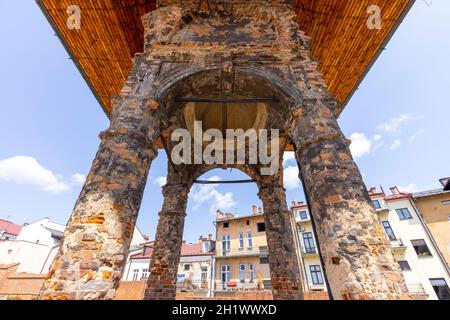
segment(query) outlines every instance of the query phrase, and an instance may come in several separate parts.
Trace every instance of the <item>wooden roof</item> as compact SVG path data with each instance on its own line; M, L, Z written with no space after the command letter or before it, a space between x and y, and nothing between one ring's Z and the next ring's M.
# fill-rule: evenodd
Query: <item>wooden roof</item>
M311 38L311 49L313 57L317 59L331 94L345 105L411 6L415 0L295 0L295 6L300 26ZM82 11L81 30L71 30L65 25L68 18L67 8L73 4L73 0L37 0L37 1L105 111L108 115L111 109L110 100L111 95L119 93L127 77L132 65L131 59L135 53L143 51L143 29L140 17L155 8L155 0L81 0L75 1ZM378 30L369 30L366 25L368 16L367 7L374 4L382 9L382 28Z

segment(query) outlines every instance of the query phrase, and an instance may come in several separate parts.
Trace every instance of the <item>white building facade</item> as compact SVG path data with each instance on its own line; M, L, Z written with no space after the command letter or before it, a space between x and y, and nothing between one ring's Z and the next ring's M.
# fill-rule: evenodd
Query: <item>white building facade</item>
M445 264L438 253L438 249L434 244L425 224L418 213L409 193L403 193L399 191L397 187L392 187L390 195L386 195L382 189L379 193L375 188L371 189L369 193L379 216L380 222L384 231L390 240L394 255L402 269L405 280L411 295L418 299L438 300L442 299L446 299L446 293L450 299L449 283L450 285L450 276L447 271Z
M33 223L24 225L15 240L10 240L0 241L0 264L8 265L18 263L17 273L40 274L46 274L50 269L52 263L58 252L59 248L65 229L65 225L60 224L53 222L47 217ZM134 246L145 243L147 240L137 228L135 228L131 245Z
M198 243L194 244L183 243L177 277L177 291L188 291L200 293L206 296L211 296L212 292L211 290L213 281L213 264L215 248L215 243L210 236L206 238L201 237ZM152 253L152 244L147 244L132 251L129 255L124 272L122 277L122 281L147 281L150 271L149 269Z
M299 256L301 261L300 262L301 271L303 275L304 283L304 291L312 292L315 291L327 291L325 281L324 274L319 254L318 246L309 211L307 205L303 202L292 202L291 209L297 230L297 239L295 239L298 244L297 247L300 252Z
M370 189L369 193L379 218L381 227L388 237L395 257L399 264L403 274L411 296L415 299L422 300L446 300L450 298L450 276L445 266L445 262L439 254L431 235L428 231L426 225L418 213L409 193L401 193L397 187L392 187L390 195L385 194L384 190L378 191L374 188ZM302 202L297 203L293 202L291 208L297 226L299 247L303 274L306 280L305 291L313 291L326 290L323 268L321 263L317 245L316 237L307 205Z

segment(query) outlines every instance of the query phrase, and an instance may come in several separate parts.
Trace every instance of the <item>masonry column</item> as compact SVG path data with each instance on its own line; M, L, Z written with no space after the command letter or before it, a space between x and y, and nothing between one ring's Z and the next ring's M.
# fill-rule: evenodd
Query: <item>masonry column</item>
M176 294L176 287L178 268L180 259L183 236L187 199L189 187L183 179L169 166L168 182L163 188L164 201L162 209L159 215L159 219L150 266L150 272L144 297L144 300L175 300Z
M122 274L133 232L151 162L157 153L153 143L159 134L159 119L147 101L135 98L127 97L115 99L110 128L101 134L101 143L89 174L68 223L60 249L52 265L39 297L41 299L73 299L80 300L103 299L113 299Z
M275 300L303 300L303 292L298 255L293 238L293 231L290 214L286 202L285 191L280 182L276 181L267 176L262 178L260 186L259 196L263 203L266 233L268 247L270 271L273 290L273 296Z
M349 142L342 133L338 125L335 114L335 103L330 99L319 100L311 99L292 111L292 118L290 136L296 147L296 156L309 199L326 272L334 299L358 300L369 299L397 299L407 292L404 280L398 265L393 256L387 238L381 228L377 215L372 205L358 168L352 158L349 148Z

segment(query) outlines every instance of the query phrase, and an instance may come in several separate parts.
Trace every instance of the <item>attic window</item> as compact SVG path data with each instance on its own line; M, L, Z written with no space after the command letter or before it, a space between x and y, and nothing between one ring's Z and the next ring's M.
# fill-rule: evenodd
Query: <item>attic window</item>
M450 200L444 200L446 201L442 201L442 205L450 205Z
M227 222L226 221L223 225L223 228L228 228L229 227L229 223Z

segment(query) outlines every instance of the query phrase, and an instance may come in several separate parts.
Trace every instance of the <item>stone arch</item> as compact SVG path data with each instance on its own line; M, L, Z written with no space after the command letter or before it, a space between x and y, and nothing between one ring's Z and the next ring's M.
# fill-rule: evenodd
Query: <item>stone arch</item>
M202 74L217 70L223 70L231 67L233 71L238 73L252 75L261 79L272 85L273 87L278 89L280 93L282 92L285 99L295 105L301 105L303 101L303 94L295 84L295 78L286 79L276 73L283 74L283 71L272 68L272 70L262 67L256 66L234 65L230 62L226 61L222 64L196 65L189 65L181 67L160 80L160 84L154 95L154 99L162 104L172 88L174 88L176 84L184 81L195 75Z

